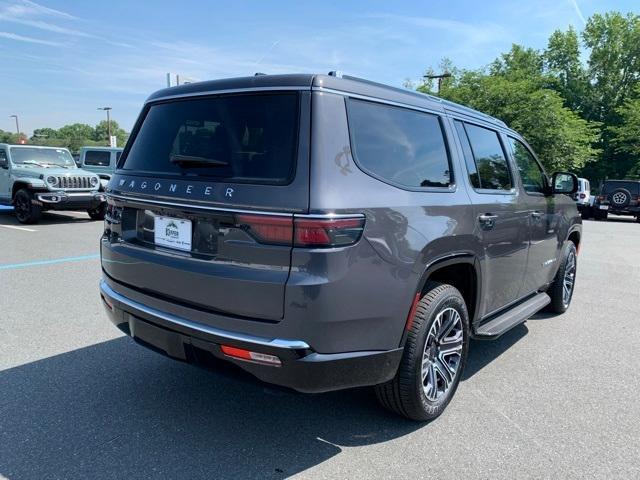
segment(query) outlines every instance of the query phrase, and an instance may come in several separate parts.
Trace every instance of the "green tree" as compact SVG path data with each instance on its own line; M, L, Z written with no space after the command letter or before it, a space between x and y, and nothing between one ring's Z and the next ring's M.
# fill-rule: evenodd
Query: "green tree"
M625 176L632 176L636 177L640 176L640 87L637 87L633 98L628 98L616 111L621 120L618 125L612 125L607 128L611 136L611 144L616 153L626 158L626 163L630 167Z
M104 144L109 144L108 131L108 125L106 120L103 120L96 125L93 138L96 141L101 141L106 143ZM110 122L111 134L117 137L118 146L123 147L128 137L128 133L118 125L117 121L111 120Z
M580 44L577 32L572 26L565 32L557 30L552 33L549 39L547 48L543 55L546 73L550 81L550 86L564 98L565 106L577 112L583 112L590 109L592 105L590 86L585 68L580 57Z
M464 104L501 119L512 128L525 134L526 138L548 170L578 170L598 155L598 150L592 146L598 141L597 126L581 118L574 112L564 106L562 97L553 90L539 87L538 79L511 79L502 75L488 75L481 71L466 71L443 90L441 94L444 98Z
M46 127L44 128L39 128L34 130L31 140L40 139L44 139L48 138L52 139L56 138L60 138L60 133L55 129Z

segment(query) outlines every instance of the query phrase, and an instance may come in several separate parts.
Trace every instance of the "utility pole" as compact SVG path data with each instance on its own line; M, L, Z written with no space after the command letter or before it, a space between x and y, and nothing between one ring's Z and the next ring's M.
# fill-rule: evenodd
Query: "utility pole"
M436 75L424 75L424 77L423 78L432 80L433 79L437 79L438 81L438 87L437 94L439 94L441 90L442 80L444 78L448 78L452 77L451 73L447 72L444 72L444 73Z
M10 115L10 118L14 118L15 119L16 127L16 132L18 135L19 137L20 133L19 122L18 115L13 114L15 115Z
M110 112L113 108L109 106L104 106L106 107L99 107L96 109L106 111L107 117L108 140L109 145L111 145L111 131L110 116Z

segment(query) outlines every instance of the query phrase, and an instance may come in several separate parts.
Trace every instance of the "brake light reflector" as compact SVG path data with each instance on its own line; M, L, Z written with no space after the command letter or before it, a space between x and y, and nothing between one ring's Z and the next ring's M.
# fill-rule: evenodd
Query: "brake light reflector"
M226 345L220 345L222 352L226 355L237 359L251 361L266 364L273 366L281 366L281 360L276 356L257 352L253 352L248 350Z
M355 244L361 237L364 227L365 217L349 217L318 219L314 218L294 217L294 245L300 247L335 247Z

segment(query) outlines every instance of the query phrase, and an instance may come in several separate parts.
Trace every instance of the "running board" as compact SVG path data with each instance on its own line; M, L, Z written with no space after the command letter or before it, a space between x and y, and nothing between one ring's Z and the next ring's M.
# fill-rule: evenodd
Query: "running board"
M475 334L477 338L488 339L496 338L517 325L522 323L551 302L550 297L545 293L539 293L520 304L512 308L493 319L477 327Z

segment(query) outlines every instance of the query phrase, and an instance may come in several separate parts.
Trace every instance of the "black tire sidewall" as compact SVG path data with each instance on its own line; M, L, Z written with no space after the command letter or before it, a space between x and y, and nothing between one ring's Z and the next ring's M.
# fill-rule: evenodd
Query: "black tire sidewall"
M87 212L91 219L94 220L104 220L106 213L106 202L104 202L94 209L88 209Z
M575 292L575 286L577 278L578 263L577 250L575 244L569 240L563 250L561 263L554 279L554 282L549 292L551 299L550 309L556 313L563 313L567 311L571 304L573 296ZM574 253L576 265L576 270L574 278L574 283L569 302L566 306L563 300L563 281L570 252Z
M421 315L424 310L426 314L420 323L420 328L415 331L409 333L408 342L415 342L414 349L405 349L405 355L403 359L404 368L411 368L413 377L412 391L414 398L418 400L420 409L424 412L424 419L432 419L441 414L451 400L457 389L466 363L469 344L469 322L467 309L462 295L453 286L435 284L421 300L415 316ZM454 308L461 315L464 331L463 347L459 367L448 391L435 401L430 401L424 393L422 382L422 375L421 366L425 343L430 329L440 312L449 307ZM433 302L428 302L428 293L438 289L438 287L445 287ZM414 322L419 319L414 318Z
M40 219L41 213L41 207L33 203L33 196L31 192L24 188L19 190L16 194L14 198L14 210L16 207L19 199L24 200L29 206L28 213L25 217L21 218L17 210L15 212L17 220L21 223L25 224L29 224L36 223Z
M630 204L631 198L631 194L627 189L623 188L618 188L612 192L610 196L610 200L611 204L615 206L617 208L625 208ZM626 201L620 204L613 202L613 198L616 193L623 193L626 197Z

